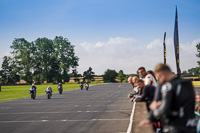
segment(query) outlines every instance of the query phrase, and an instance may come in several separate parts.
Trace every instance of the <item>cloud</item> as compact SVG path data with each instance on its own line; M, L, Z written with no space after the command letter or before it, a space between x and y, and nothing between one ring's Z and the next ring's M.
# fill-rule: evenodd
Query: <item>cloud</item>
M197 53L196 45L199 43L200 43L200 39L196 39L191 43L188 42L187 44L181 44L180 47L181 48L183 52L187 52L191 54L195 53L193 52Z
M78 45L76 45L75 49L76 55L80 58L79 65L78 69L79 73L83 73L85 71L90 67L92 67L94 72L99 75L104 73L108 69L114 69L118 72L119 70L123 70L125 74L136 73L138 67L143 66L148 70L153 70L156 64L163 62L163 44L162 39L155 39L145 45L140 43L136 39L132 38L118 37L110 38L105 42L100 42L92 43L84 42ZM197 66L198 59L195 55L197 52L195 45L200 41L200 39L196 39L191 42L184 44L180 44L180 62L181 70L187 70L193 67ZM176 72L175 56L174 52L173 39L171 38L166 39L167 55L167 63L172 69L172 70Z
M154 41L147 45L147 49L152 49L154 47L161 47L162 45L161 46L162 42L160 39L155 39Z

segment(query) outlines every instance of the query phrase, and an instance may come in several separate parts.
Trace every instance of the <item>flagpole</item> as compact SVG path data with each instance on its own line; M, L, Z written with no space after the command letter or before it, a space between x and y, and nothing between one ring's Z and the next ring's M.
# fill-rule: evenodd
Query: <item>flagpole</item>
M164 36L163 46L164 48L164 63L166 66L166 44L165 43L166 33L165 31Z
M176 12L175 19L174 34L174 41L175 55L176 61L177 73L177 77L179 77L180 79L181 73L181 72L179 64L180 63L179 56L179 42L178 27L178 18L177 9L177 5L176 8Z

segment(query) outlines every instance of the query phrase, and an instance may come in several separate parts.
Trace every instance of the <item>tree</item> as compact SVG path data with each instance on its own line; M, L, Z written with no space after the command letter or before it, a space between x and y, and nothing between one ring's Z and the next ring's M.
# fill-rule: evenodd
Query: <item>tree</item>
M107 69L104 73L103 78L105 83L106 82L115 82L115 79L117 76L118 75L116 71L114 70Z
M90 81L94 80L94 74L96 73L93 72L91 67L89 67L89 69L83 73L83 79L85 82L86 78L89 82Z
M0 71L0 84L2 84L2 75L3 71L1 69Z
M2 68L1 73L1 79L2 83L5 83L3 84L7 83L10 78L10 74L12 70L11 69L10 65L9 64L9 58L6 56L4 56L3 59L2 67L0 68Z
M16 64L15 69L19 71L18 72L22 78L23 79L29 83L32 83L32 79L33 75L32 70L33 72L34 59L33 61L34 57L33 58L34 54L35 48L33 44L34 43L30 43L23 38L18 38L13 41L13 45L11 46L10 47L14 50L10 53L12 54L14 58L13 57L13 62Z
M188 69L188 73L191 75L199 75L200 73L200 67L198 67L194 68Z
M14 50L11 53L13 57L13 61L15 65L15 70L19 73L22 78L23 79L29 83L33 83L33 79L37 81L38 82L44 81L51 82L56 81L61 82L62 80L67 81L69 81L69 76L68 71L69 73L70 68L75 68L78 66L78 62L79 58L75 56L74 47L67 39L60 36L56 36L53 40L43 37L45 38L39 38L32 42L29 42L22 38L15 39L12 46L10 47Z
M186 70L184 70L181 75L183 74L184 76L184 74L188 74Z
M69 40L60 36L56 36L54 40L53 41L55 49L55 54L53 54L57 57L59 64L60 68L59 68L62 75L62 77L65 81L69 81L69 77L68 73L71 67L74 68L78 66L78 62L79 58L76 56L75 55L74 49L74 45L70 45L72 44L68 41Z
M34 76L38 74L42 74L43 75L42 77L48 82L53 82L53 75L57 74L55 73L57 72L51 71L52 69L56 71L59 69L57 67L57 69L53 67L53 68L51 67L55 65L54 61L57 60L53 58L53 53L54 55L55 51L53 47L53 41L49 39L44 37L45 38L39 38L37 39L33 42L36 49L36 51L34 51L34 61L35 59L34 66L35 74Z
M3 59L2 67L1 67L2 69L0 73L1 78L1 82L5 84L14 84L14 83L19 81L20 79L19 75L13 70L13 67L11 63L12 63L11 60L11 58L7 56L4 56Z
M200 44L199 42L196 46L198 54L195 55L199 58L200 58ZM197 62L200 67L200 61Z
M121 83L125 78L126 77L122 70L120 70L117 77L120 81Z

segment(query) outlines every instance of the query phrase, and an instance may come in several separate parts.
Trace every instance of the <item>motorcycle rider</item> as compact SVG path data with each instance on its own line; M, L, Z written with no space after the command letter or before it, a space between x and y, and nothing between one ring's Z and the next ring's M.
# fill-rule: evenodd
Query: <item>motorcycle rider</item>
M59 83L58 86L58 90L61 89L63 89L63 87L61 83Z
M83 89L83 82L80 82L80 88Z
M34 92L35 98L36 96L37 86L36 88L35 84L32 84L32 87L31 87Z
M86 90L90 89L89 88L89 83L87 82L86 81L85 86Z
M51 87L49 85L45 91L46 93L49 92L52 97L52 92L53 92Z

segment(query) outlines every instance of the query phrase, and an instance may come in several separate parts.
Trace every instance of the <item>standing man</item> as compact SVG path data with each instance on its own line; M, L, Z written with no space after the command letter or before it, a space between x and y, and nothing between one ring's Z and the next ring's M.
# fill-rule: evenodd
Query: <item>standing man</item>
M163 132L166 133L195 133L196 131L195 117L194 113L195 103L195 95L193 86L191 81L182 79L178 79L175 74L171 72L171 70L168 66L163 64L158 64L160 65L157 65L154 72L160 83L162 84L161 89L162 100L151 106L150 107L153 111L153 116L157 118L160 118L161 120L164 124L164 128ZM143 120L143 124L145 123ZM145 122L148 123L148 121Z
M148 74L146 71L144 67L140 67L139 69L138 67L139 78L143 80L146 86L147 85L152 85L156 87L157 87L156 79L155 79L153 75L154 75L152 71L148 71Z
M139 78L143 80L144 80L146 76L147 75L146 70L144 67L141 67L139 68L138 69Z

